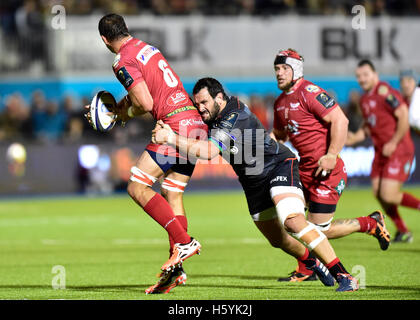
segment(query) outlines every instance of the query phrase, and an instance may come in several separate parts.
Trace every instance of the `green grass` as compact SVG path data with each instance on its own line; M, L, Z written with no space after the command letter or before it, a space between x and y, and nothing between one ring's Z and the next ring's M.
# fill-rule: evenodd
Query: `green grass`
M280 283L276 281L277 277L286 275L296 267L295 260L278 249L272 248L255 227L248 213L244 196L237 192L211 193L185 193L185 205L189 218L189 232L202 243L202 254L188 259L184 264L188 277L187 285L175 289L170 294L145 296L144 290L158 279L154 276L168 256L167 234L126 196L106 198L91 198L29 199L0 202L0 299L178 299L208 300L219 299L234 300L301 299L420 299L420 216L417 211L401 208L401 214L414 234L414 242L410 244L391 245L386 252L381 251L375 238L358 233L332 242L337 254L349 271L358 264L366 270L366 288L354 293L336 293L334 288L323 287L320 282L298 283ZM377 208L377 203L372 197L369 189L347 190L343 195L336 214L337 218L355 217L367 214ZM53 277L52 268L56 265L64 265L66 273L66 290L54 290L51 285ZM420 196L420 188L410 188L410 192ZM395 227L387 219L390 232L395 233Z

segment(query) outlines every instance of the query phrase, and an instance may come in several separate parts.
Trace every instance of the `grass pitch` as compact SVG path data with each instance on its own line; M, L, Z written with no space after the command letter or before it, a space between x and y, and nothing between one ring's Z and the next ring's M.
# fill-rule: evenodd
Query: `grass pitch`
M157 281L156 275L161 265L168 258L168 243L166 233L126 196L103 198L82 197L47 199L39 198L8 201L0 201L0 299L109 299L222 300L346 299L420 299L420 215L416 210L401 209L401 214L414 235L414 243L391 245L387 251L381 251L376 239L365 234L356 233L342 239L332 240L333 247L347 269L356 276L364 278L365 288L355 293L336 293L335 288L325 287L319 282L297 283L280 283L275 280L280 276L285 276L297 266L295 260L278 249L272 248L255 227L247 211L246 200L241 192L206 193L194 193L186 191L185 204L189 219L189 233L198 239L203 246L201 255L190 258L183 264L188 275L187 285L178 287L166 295L145 295L144 290ZM378 208L378 204L373 198L369 189L345 190L338 207L336 218L347 218L365 215ZM53 289L51 284L64 285L54 276L63 276L65 272L65 289ZM395 228L390 220L386 219L389 231L395 234ZM409 188L410 193L420 196L420 188ZM57 265L65 267L58 274L53 268Z

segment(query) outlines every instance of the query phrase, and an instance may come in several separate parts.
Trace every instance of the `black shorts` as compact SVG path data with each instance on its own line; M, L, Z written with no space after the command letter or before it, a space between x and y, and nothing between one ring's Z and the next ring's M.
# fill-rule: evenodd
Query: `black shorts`
M271 198L270 189L277 186L296 187L302 189L299 175L298 162L297 158L289 158L281 162L278 162L261 183L250 185L242 185L244 190L247 201L250 214L253 215L264 211L274 206L274 204Z

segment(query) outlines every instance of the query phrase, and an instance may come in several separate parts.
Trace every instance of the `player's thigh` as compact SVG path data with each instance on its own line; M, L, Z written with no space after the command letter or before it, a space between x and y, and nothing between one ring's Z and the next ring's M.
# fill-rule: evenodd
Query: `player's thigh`
M145 150L136 161L135 166L137 168L151 176L155 177L157 179L162 176L164 172L162 170L160 167L150 155L146 150Z
M260 214L261 219L257 220L253 219L255 224L259 230L265 237L273 247L280 248L284 246L287 241L288 235L278 217L275 208L271 207Z

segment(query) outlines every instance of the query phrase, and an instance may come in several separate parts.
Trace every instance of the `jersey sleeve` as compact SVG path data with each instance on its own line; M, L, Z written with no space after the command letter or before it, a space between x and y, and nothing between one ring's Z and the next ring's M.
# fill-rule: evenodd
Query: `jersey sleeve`
M238 112L232 112L226 116L219 122L217 127L210 130L209 140L215 144L218 148L221 153L229 149L233 145L236 140L236 138L232 132L235 129L239 114Z
M303 93L304 99L308 107L309 111L316 115L317 117L322 118L326 116L330 112L338 106L337 102L324 90L321 89L317 92L307 92Z
M396 90L392 88L390 88L390 92L389 93L385 98L385 102L394 110L400 107L401 106L406 105L406 104L403 98L400 93Z
M117 78L127 91L128 91L132 88L138 83L144 80L143 76L138 63L135 57L124 57L126 58L121 57L120 61L114 61L113 69L114 73Z

